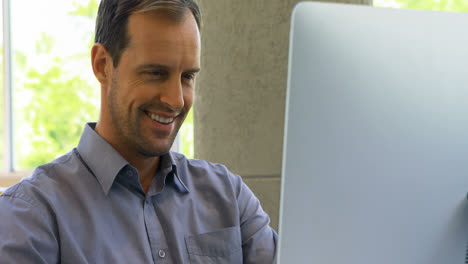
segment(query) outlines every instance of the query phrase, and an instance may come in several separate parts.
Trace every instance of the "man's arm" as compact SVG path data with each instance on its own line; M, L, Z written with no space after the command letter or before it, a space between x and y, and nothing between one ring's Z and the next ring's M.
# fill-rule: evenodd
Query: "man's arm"
M14 197L4 193L0 198L0 262L3 263L41 264L58 263L59 255L58 243L52 223L51 219L47 219L46 215L41 212L40 208L34 205L26 198Z
M267 264L276 263L277 240L278 238L277 233L269 226L270 220L269 216L262 209L259 201L245 183L242 182L241 178L237 176L239 180L237 187L238 187L238 201L240 213L240 222L242 241L243 259L244 263Z

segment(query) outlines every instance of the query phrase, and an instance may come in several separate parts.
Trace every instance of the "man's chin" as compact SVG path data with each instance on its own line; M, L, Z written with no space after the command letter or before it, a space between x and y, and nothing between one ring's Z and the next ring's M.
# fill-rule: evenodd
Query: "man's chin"
M152 130L145 138L144 134L140 134L139 140L135 141L135 145L137 146L139 152L143 155L149 157L161 156L167 154L171 149L177 135L174 130L169 133L163 133L159 130L158 133L154 133ZM178 133L178 128L177 131Z
M168 153L169 153L170 149L166 149L150 150L144 149L146 150L140 150L139 153L143 156L150 157L155 157L162 156Z
M141 155L148 157L152 157L161 156L167 154L171 149L173 143L173 139L171 141L164 144L160 144L163 142L157 142L160 143L155 145L149 146L152 144L148 144L140 145L139 150L138 150Z

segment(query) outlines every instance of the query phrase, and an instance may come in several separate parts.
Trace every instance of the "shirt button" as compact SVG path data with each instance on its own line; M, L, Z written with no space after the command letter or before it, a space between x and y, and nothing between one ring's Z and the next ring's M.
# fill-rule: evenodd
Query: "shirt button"
M158 255L159 253L159 257L164 258L165 258L166 253L165 252L164 250L159 250Z

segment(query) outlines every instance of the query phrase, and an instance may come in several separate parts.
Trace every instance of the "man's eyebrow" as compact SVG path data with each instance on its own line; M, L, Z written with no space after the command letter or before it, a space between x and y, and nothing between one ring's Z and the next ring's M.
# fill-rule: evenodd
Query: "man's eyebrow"
M142 64L144 65L140 65L137 67L137 71L153 70L157 69L162 70L166 70L166 71L170 69L170 67L166 65L158 64Z
M145 64L138 66L137 69L138 72L148 70L154 70L156 69L161 70L168 71L172 68L168 66L161 64ZM183 71L185 72L196 73L200 71L200 68L196 67L195 68L191 68L186 70Z
M184 72L196 73L200 72L200 68L192 68L187 70Z

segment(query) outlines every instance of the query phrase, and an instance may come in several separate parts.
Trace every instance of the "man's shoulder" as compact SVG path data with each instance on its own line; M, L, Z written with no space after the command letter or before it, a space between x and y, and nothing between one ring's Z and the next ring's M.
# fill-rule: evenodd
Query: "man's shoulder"
M70 153L65 154L50 162L39 166L33 170L32 174L28 177L24 178L19 182L5 190L1 195L2 199L21 200L33 206L40 206L40 202L47 196L56 195L63 185L65 181L70 178L69 175L76 171L73 151L68 152Z
M216 173L226 174L230 173L230 172L225 165L204 160L191 158L187 158L184 154L176 152L171 152L172 156L178 167L187 167L193 170L199 170L210 171Z
M233 173L224 165L204 160L196 159L189 159L180 153L172 152L172 156L176 164L178 173L182 180L190 185L202 185L206 186L210 185L217 188L223 186L232 189L237 189L242 182L242 180L240 176Z

